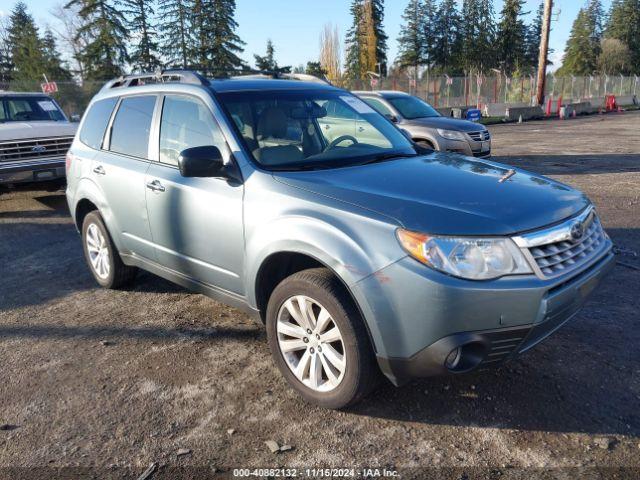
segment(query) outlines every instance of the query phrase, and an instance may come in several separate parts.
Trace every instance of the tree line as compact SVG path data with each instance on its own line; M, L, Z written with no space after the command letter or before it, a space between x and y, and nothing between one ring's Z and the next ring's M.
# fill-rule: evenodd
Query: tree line
M236 0L68 0L56 13L64 31L54 32L48 28L41 32L24 3L18 2L0 30L0 81L40 79L43 73L54 80L103 80L119 76L128 71L152 71L159 67L190 68L211 76L218 76L234 70L251 68L242 58L245 44L237 33ZM524 11L525 0L504 0L501 10L496 13L491 0L409 0L404 11L398 41L398 56L391 64L387 57L389 39L384 28L385 0L350 0L351 24L344 38L340 38L337 29L327 25L321 33L319 58L296 67L294 71L327 76L333 80L367 78L373 74L385 75L401 70L453 75L499 72L509 75L531 73L537 66L543 11L542 0L535 12ZM640 0L613 0L609 10L605 11L600 0L586 0L573 24L560 73L568 75L613 74L640 74ZM255 69L290 71L290 66L279 66L273 43L268 40L265 55L254 54ZM64 62L57 43L62 39L71 53L70 62Z

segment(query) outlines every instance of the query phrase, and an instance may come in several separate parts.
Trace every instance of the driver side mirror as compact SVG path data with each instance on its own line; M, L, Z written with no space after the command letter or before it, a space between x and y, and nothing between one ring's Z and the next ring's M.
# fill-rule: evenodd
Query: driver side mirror
M180 172L183 177L226 177L222 155L219 149L214 146L201 146L184 149L180 154L178 160L178 164Z
M70 118L71 122L76 123L80 122L81 118L79 114L72 114Z
M399 121L398 117L392 114L388 113L384 115L387 119L394 123L398 123Z

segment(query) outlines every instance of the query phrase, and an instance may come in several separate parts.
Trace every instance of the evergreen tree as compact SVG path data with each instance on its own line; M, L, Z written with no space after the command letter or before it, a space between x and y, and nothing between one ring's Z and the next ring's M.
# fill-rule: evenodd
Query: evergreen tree
M511 74L515 69L524 65L525 61L526 36L527 32L525 25L521 17L523 15L522 8L525 0L505 0L501 14L501 19L498 26L497 40L498 54L497 62L507 74Z
M185 69L193 64L193 39L191 31L191 21L190 12L192 8L192 0L158 0L158 12L160 21L158 26L161 37L160 51L165 59L168 66L173 67L179 67Z
M325 69L321 65L320 61L308 61L304 73L320 78L325 78L327 73Z
M573 24L569 39L565 49L565 55L563 61L563 65L559 73L565 75L591 75L597 68L598 51L594 50L593 41L593 31L594 25L590 16L589 11L585 8L581 8Z
M345 42L346 51L345 68L345 76L350 79L360 79L364 77L365 71L361 63L363 40L363 27L364 23L363 16L363 0L352 0L350 8L350 12L352 19L352 24L347 32Z
M463 0L462 15L463 19L462 44L463 55L462 64L465 70L482 72L487 70L494 65L495 55L495 25L491 0Z
M429 67L433 63L435 52L436 30L434 22L436 18L437 10L434 0L422 0L421 11L423 17L422 34L422 53L425 62Z
M56 41L53 32L47 28L42 40L42 46L44 58L46 66L47 77L52 80L60 81L61 80L71 81L72 75L62 60L60 52L58 50Z
M28 13L26 5L22 2L18 2L15 6L9 18L8 37L8 43L13 69L11 73L12 80L23 81L30 81L42 79L42 75L49 73L47 70L47 62L44 53L43 44L37 27L32 16Z
M129 17L127 24L131 35L135 40L135 44L130 54L130 61L134 69L142 72L155 70L161 63L157 55L158 48L158 44L156 40L156 33L154 27L151 23L151 19L154 15L154 12L151 0L121 0L124 6L123 13Z
M434 23L434 33L435 35L433 53L433 61L436 68L444 73L451 74L457 74L462 73L464 67L460 65L462 61L462 40L463 42L462 20L459 13L456 0L442 0L436 12Z
M625 44L629 49L630 53L630 72L636 74L640 74L640 0L614 0L611 6L608 17L604 34L606 38L610 38L619 40Z
M421 0L410 0L402 16L405 23L401 26L400 35L397 40L398 42L399 55L397 61L400 67L413 67L417 70L419 66L426 63L424 53L424 43L423 38L425 27L425 18L422 14L421 9Z
M382 23L384 18L384 0L352 0L350 10L352 17L352 25L346 36L346 54L345 71L347 78L361 79L365 77L368 72L379 72L385 75L387 70L386 52L387 48L387 36L384 31Z
M244 43L235 32L238 25L234 18L236 6L235 0L194 0L193 8L192 25L195 41L195 51L194 56L197 66L205 75L222 76L233 70L243 67L244 63L238 54L242 52Z
M533 22L527 28L525 43L525 50L524 67L536 68L538 63L540 46L542 33L542 29L544 10L544 2L541 1L536 12ZM549 49L550 54L553 50Z
M255 63L257 70L270 71L275 71L279 68L275 59L275 49L271 40L268 38L266 49L266 55L262 56L254 54Z
M0 18L0 82L9 82L11 79L11 75L13 67L11 60L11 50L9 41L8 22L4 18Z
M370 2L373 28L375 35L375 64L379 63L380 71L383 76L387 74L387 43L388 37L385 32L383 24L384 18L384 0L365 0L365 2Z
M75 5L79 6L79 14L84 23L78 30L77 37L83 37L89 41L80 54L81 60L86 68L85 77L90 80L103 80L123 75L123 67L129 59L126 44L128 37L128 32L125 26L126 20L120 10L109 0L71 0L66 4L67 8Z

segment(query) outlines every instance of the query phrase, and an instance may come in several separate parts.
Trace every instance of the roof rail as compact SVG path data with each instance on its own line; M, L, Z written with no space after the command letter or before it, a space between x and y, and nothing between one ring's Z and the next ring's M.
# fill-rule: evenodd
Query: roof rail
M128 75L114 79L106 83L102 89L106 91L113 88L124 88L149 84L162 83L185 83L205 86L209 85L209 81L197 72L189 70L171 69L159 70L152 72Z
M326 84L332 85L326 78L320 78L312 75L300 73L291 73L288 68L270 71L272 70L256 70L244 69L235 71L236 75L233 75L226 78L233 78L231 79L263 78L284 79L295 80Z

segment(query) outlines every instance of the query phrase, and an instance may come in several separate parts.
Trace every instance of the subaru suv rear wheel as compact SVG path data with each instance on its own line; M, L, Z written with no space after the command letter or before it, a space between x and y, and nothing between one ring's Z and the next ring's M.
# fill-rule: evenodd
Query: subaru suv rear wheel
M91 211L85 218L83 222L82 233L84 252L87 263L96 281L102 286L106 288L118 288L126 285L132 282L136 275L137 271L136 267L130 267L124 264L121 259L105 226L101 216L98 211Z
M341 408L357 402L375 387L379 374L365 327L359 313L352 300L338 279L328 269L310 269L292 275L277 286L270 298L267 310L267 330L271 350L276 364L287 380L307 401L328 408Z

